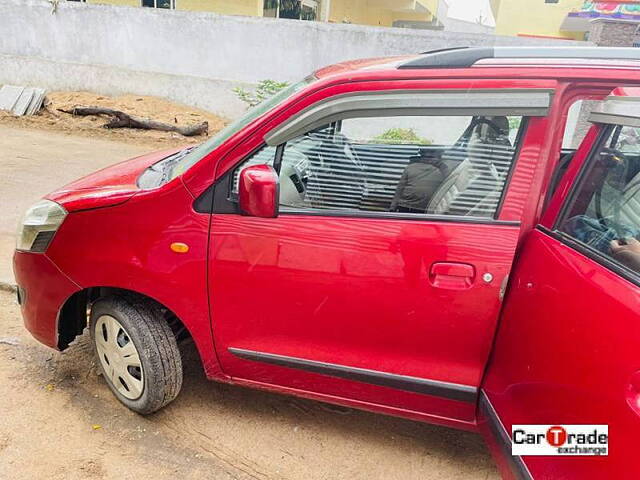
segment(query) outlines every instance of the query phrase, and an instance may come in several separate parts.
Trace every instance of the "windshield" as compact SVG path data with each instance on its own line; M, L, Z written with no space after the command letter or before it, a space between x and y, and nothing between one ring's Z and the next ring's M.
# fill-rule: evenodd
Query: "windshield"
M278 105L316 80L314 76L309 76L303 80L288 87L282 90L272 97L266 100L247 111L244 115L221 130L214 136L191 151L172 166L171 174L167 176L169 181L185 172L202 158L220 146L229 138L259 117L268 112Z

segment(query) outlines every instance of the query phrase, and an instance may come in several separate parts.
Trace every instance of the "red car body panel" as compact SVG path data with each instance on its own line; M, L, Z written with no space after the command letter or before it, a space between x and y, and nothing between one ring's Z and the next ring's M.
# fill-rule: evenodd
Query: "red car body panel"
M476 405L383 387L366 385L241 359L228 352L231 347L447 382L478 387L490 348L500 307L499 292L501 283L509 272L519 235L519 226L466 225L431 222L289 216L283 214L275 220L235 215L214 215L212 219L210 265L210 298L227 298L224 302L211 302L214 334L222 367L235 377L352 398L472 422ZM468 285L446 284L448 275L435 273L432 266L440 261L451 265L470 264L474 270ZM495 280L487 284L481 278L490 271ZM226 321L237 317L243 321Z
M483 387L508 432L513 424L608 424L611 437L611 450L608 457L526 457L525 462L535 478L637 478L639 471L630 464L636 448L632 440L640 428L640 410L631 408L627 401L627 392L640 367L636 348L640 339L640 297L637 287L540 230L533 230L520 253L503 314L506 320L501 323L488 375Z
M142 170L178 150L157 152L102 170L46 196L70 211L45 254L16 252L14 262L17 282L27 293L22 306L26 327L44 344L57 349L58 318L63 305L76 292L97 286L132 290L160 302L178 316L195 341L208 377L484 433L506 479L514 475L510 458L496 438L495 417L506 430L514 423L607 423L625 439L632 439L638 427L637 412L629 407L630 389L640 368L633 355L640 307L637 289L535 226L551 227L597 135L596 127L590 132L550 202L545 197L557 162L569 106L577 99L600 99L618 86L640 83L638 68L529 65L453 69L399 70L394 67L401 58L349 62L317 71L318 80L245 127L179 177L153 190L140 190L135 183ZM264 143L264 134L319 100L352 91L410 90L549 89L555 92L549 116L530 119L496 222L485 224L280 214L277 218L198 213L193 204L211 185ZM234 354L230 349L267 353L415 379L427 379L472 389L497 416L489 418L475 401L464 401L257 362ZM632 441L617 443L609 459L525 458L526 467L539 478L596 478L615 471L617 479L625 477L624 458L631 458ZM601 318L619 322L620 328L613 337ZM175 241L189 246L188 253L176 253L169 248ZM607 359L587 371L594 354ZM515 258L506 298L501 299ZM639 94L633 88L617 94Z
M136 182L141 173L149 166L181 149L175 148L165 150L144 155L103 169L73 182L47 195L46 198L64 205L66 210L70 212L113 206L125 202L139 191Z
M58 349L58 327L57 322L60 309L68 297L81 288L67 277L46 255L20 252L16 252L13 258L16 281L25 296L22 300L25 326L36 339L47 346Z
M46 254L67 275L83 288L96 287L114 287L138 292L158 301L178 316L190 332L198 348L207 374L212 377L226 377L220 372L212 343L206 283L207 234L209 227L209 215L195 213L192 208L193 198L179 180L154 191L141 191L127 202L113 207L81 211L69 215L55 236ZM189 245L189 254L174 253L170 247L175 241ZM73 252L85 252L80 260Z

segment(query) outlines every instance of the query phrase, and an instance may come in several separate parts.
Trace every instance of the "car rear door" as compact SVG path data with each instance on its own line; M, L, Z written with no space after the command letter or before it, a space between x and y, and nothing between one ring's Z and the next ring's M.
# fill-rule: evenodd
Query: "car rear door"
M391 412L419 415L435 422L473 425L478 389L493 338L504 286L519 239L522 210L548 129L547 114L555 82L545 82L537 88L507 81L508 89L482 88L483 82L475 80L449 90L429 89L358 93L354 86L320 101L267 135L267 141L216 183L216 207L211 224L209 280L214 336L221 365L234 379L342 402L354 401ZM280 173L280 215L276 218L245 217L237 209L236 186L239 173L247 164L271 163ZM421 178L438 178L433 186L415 185ZM413 184L413 190L400 192L400 184Z
M498 441L494 445L506 477L586 479L640 477L640 466L636 460L636 440L640 428L640 241L640 89L620 90L601 105L591 118L596 124L588 135L558 189L541 223L526 239L513 271L494 350L483 387L481 411L486 422L485 431ZM578 428L570 425L608 425L610 440L608 455L582 456L563 456L512 456L512 425L537 425L562 427L569 433ZM544 438L540 443L546 448L549 442ZM560 447L576 446L566 441Z

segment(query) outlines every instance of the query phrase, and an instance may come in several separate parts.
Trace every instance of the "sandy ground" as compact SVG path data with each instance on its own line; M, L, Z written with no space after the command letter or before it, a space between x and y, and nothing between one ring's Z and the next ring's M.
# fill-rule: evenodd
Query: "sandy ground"
M324 404L206 381L193 346L185 349L185 383L181 394L173 404L151 417L141 417L127 410L113 398L97 372L86 334L63 353L55 352L35 342L24 328L12 294L0 291L0 479L171 479L302 479L306 480L359 479L493 479L499 477L480 436L419 423L330 406ZM10 259L14 246L15 227L24 208L47 192L96 169L150 150L148 142L123 143L53 132L0 126L0 194L4 207L0 222L0 282L10 274Z
M162 98L147 96L128 95L113 97L85 92L48 92L44 107L38 114L33 116L15 117L6 112L0 111L0 126L57 131L79 136L85 136L93 139L100 138L130 143L143 144L159 149L169 146L201 142L224 127L227 120L208 112L191 107L174 103ZM123 128L119 129L106 129L101 127L111 119L106 116L93 116L81 117L62 112L59 110L71 110L77 106L97 106L120 110L130 115L154 120L183 127L208 122L210 134L191 137L184 137L178 133Z
M109 478L168 479L327 479L371 480L382 479L492 479L499 478L480 437L472 434L295 398L210 382L205 379L195 350L189 344L185 348L185 383L181 394L175 402L153 416L141 417L117 403L97 373L86 334L63 353L57 353L35 342L24 329L12 295L0 291L0 478L20 480Z
M50 131L42 131L20 128L8 128L0 125L0 194L2 210L0 217L0 283L6 282L13 283L13 274L11 268L11 259L15 245L15 235L18 223L27 208L47 193L76 179L106 166L155 149L146 143L123 143L72 135Z

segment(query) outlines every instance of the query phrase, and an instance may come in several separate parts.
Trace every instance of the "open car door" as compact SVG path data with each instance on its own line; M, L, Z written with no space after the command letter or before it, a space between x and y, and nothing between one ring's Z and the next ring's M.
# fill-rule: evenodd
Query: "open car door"
M480 404L484 430L496 441L492 444L505 477L582 479L601 478L640 478L640 465L636 460L636 439L640 429L640 183L640 89L617 89L590 117L594 125L557 190L541 223L526 239L513 271L497 336L494 353L485 378ZM511 455L514 447L528 455Z
M432 89L429 81L410 93L389 88L372 94L347 85L288 120L266 136L267 145L256 144L252 153L234 160L233 168L217 181L211 228L209 283L214 337L221 366L235 381L463 428L474 428L478 389L488 358L501 305L500 291L510 270L521 232L522 191L527 192L547 128L553 83L541 82L538 88L523 90L518 83L497 93L474 80L450 90ZM250 216L238 210L242 172L252 165L268 166L279 173L279 212L273 217Z

